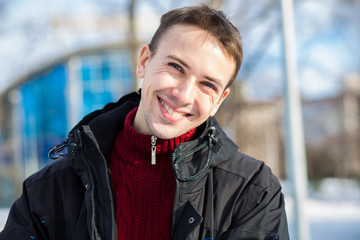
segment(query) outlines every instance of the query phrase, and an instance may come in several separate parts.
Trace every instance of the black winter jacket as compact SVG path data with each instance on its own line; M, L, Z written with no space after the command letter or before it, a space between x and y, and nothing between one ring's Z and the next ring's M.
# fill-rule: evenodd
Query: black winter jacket
M201 133L196 140L178 145L172 155L173 170L176 181L176 193L173 207L172 222L172 240L180 240L213 239L217 240L234 239L289 239L283 196L279 182L264 163L238 152L237 147L223 132L214 118L210 118L196 131ZM138 105L140 97L138 93L132 93L122 98L116 103L110 103L103 109L86 116L70 133L64 143L53 148L50 153L51 157L60 159L50 164L24 181L22 195L11 208L6 226L0 234L0 240L49 239L71 239L75 240L92 239L117 240L117 234L108 157L114 139L119 129L123 127L125 117L129 111Z

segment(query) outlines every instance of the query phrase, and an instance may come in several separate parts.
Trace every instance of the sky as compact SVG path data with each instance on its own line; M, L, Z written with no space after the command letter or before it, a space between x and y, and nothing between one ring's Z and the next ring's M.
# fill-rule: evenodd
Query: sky
M297 1L295 5L295 22L297 51L298 73L301 90L304 98L311 100L332 97L340 93L343 87L343 81L353 72L359 73L360 58L356 57L359 53L360 32L358 27L355 23L359 22L358 14L359 8L359 4L344 4L351 1L330 0L326 1L324 0L320 1L309 0L305 1ZM248 83L250 89L255 97L259 98L259 90L262 96L269 96L280 95L283 90L283 75L282 68L278 67L283 50L281 39L274 39L275 37L269 38L272 43L269 47L267 56L261 62L261 70L253 72L252 79L258 79ZM262 86L272 86L273 83L276 87L265 88ZM251 47L258 48L259 45L252 44ZM246 34L253 35L252 31L248 31ZM268 27L274 29L274 24ZM262 24L269 25L269 21ZM261 32L261 28L257 30ZM281 37L279 33L277 37Z
M51 1L41 0L1 0L6 3L4 11L0 13L0 69L2 73L0 80L0 92L10 85L14 80L27 73L52 60L85 47L96 46L100 44L121 41L126 34L124 27L114 26L102 29L94 27L93 19L117 17L120 25L122 20L118 17L125 13L125 0L119 1L108 0L114 4L106 6L101 0L55 0ZM359 72L359 50L359 32L357 27L348 23L359 20L354 14L360 5L339 5L340 0L298 1L295 5L295 19L297 40L298 68L301 91L305 98L314 99L334 96L341 91L344 78L351 72ZM282 56L283 52L281 30L279 26L281 22L279 9L275 8L267 13L266 17L256 15L256 8L273 0L261 0L255 3L250 3L242 0L232 4L228 1L223 7L243 35L244 47L244 67L247 60L252 70L248 76L245 67L240 72L239 78L244 82L244 95L249 99L265 100L275 98L282 94L284 81ZM141 19L141 31L143 40L147 40L158 24L158 17L150 18L151 14L161 14L175 4L162 4L158 1L152 1L153 5L146 1L137 1L141 3L138 12ZM258 49L263 53L261 57L251 58ZM67 17L72 21L76 20L77 24L66 23ZM269 41L264 36L267 31L269 36ZM189 3L195 1L183 1Z

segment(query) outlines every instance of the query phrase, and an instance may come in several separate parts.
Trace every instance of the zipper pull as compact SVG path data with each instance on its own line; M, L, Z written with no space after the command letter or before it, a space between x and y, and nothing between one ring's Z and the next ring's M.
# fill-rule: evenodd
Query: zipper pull
M154 165L156 164L156 143L157 137L155 136L151 136L151 164Z

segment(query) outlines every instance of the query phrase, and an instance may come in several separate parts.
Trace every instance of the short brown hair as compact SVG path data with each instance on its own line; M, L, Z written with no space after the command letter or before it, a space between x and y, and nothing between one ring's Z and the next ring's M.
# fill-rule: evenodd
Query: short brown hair
M218 40L218 42L222 44L228 55L234 59L236 64L235 71L226 87L230 86L238 74L242 62L243 54L242 43L240 34L236 27L229 21L223 12L211 8L205 5L199 5L201 6L182 7L184 8L175 9L168 12L161 17L160 25L151 40L149 47L152 53L155 54L161 37L165 34L168 29L177 24L186 24L195 26L205 30Z

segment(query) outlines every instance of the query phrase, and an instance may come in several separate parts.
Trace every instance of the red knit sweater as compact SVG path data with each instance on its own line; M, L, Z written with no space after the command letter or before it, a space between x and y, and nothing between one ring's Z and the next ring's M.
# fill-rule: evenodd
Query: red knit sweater
M136 113L137 107L127 115L124 125L124 129L120 130L115 140L113 149L110 155L110 162L112 182L114 194L115 210L119 240L137 239L158 240L168 240L171 236L171 219L175 188L175 181L171 164L171 153L177 144L190 140L195 132L195 129L181 136L174 139L166 140L158 139L156 145L156 165L151 165L151 136L138 133L132 126Z

